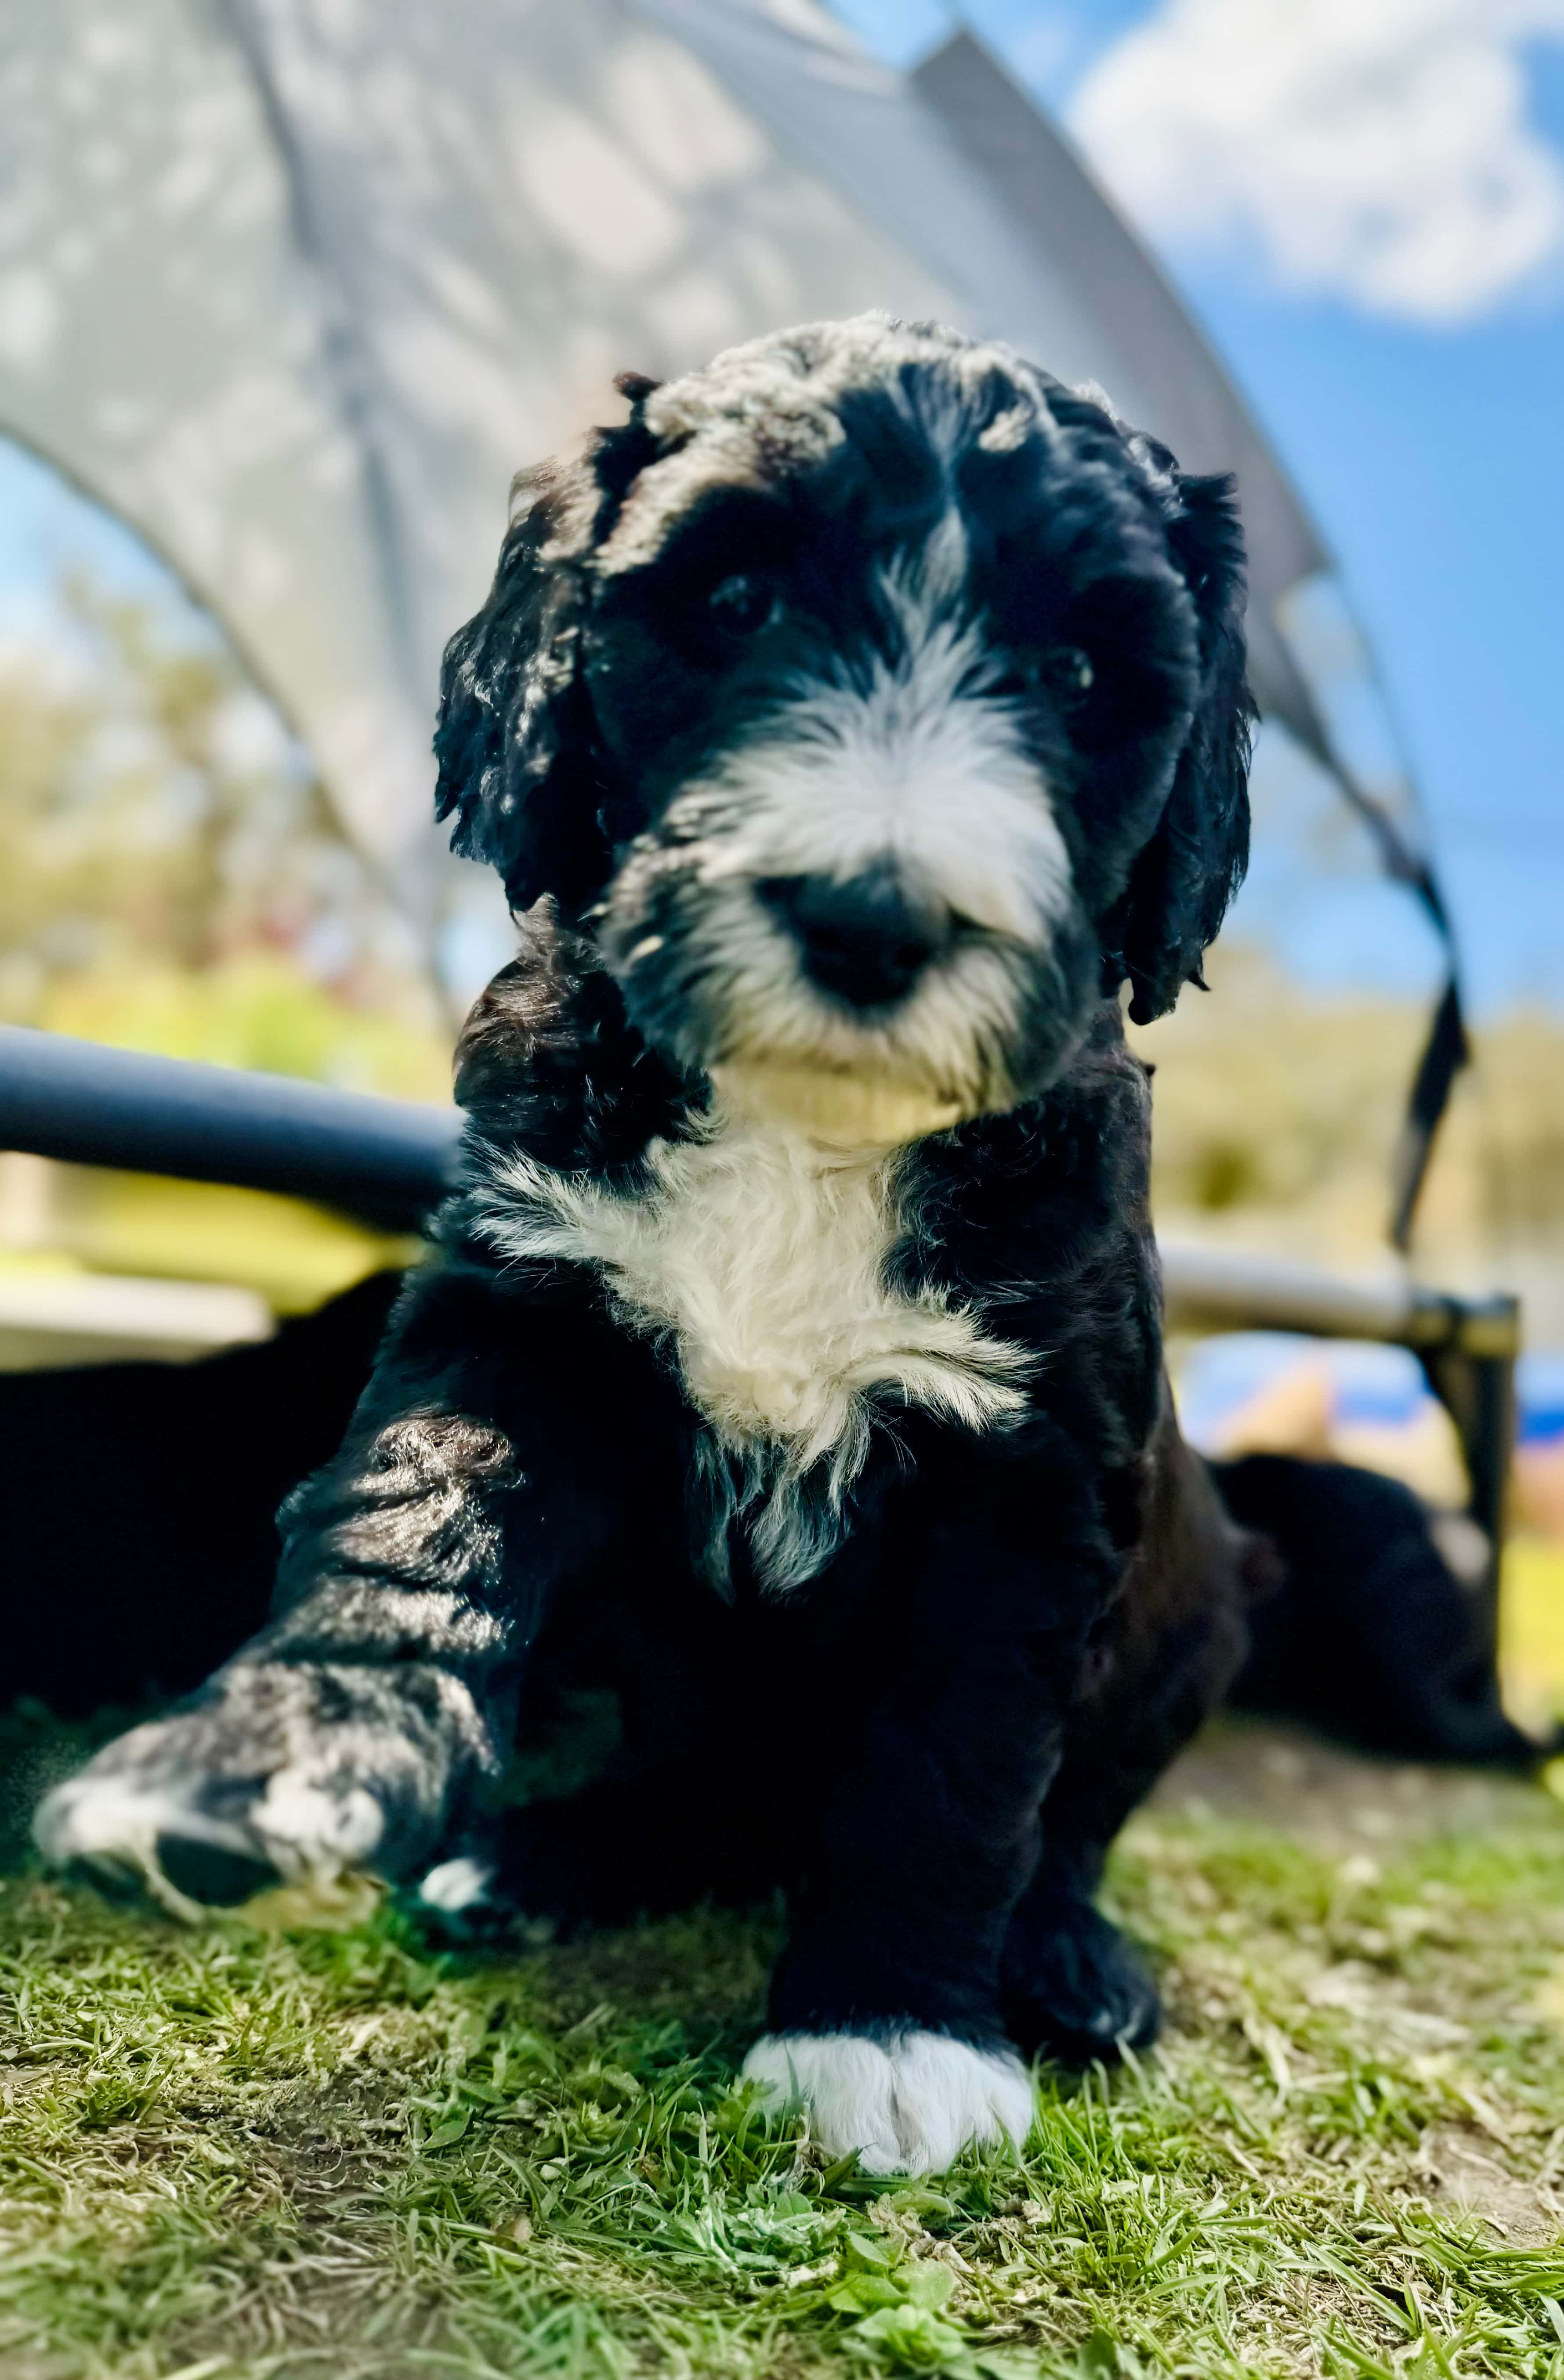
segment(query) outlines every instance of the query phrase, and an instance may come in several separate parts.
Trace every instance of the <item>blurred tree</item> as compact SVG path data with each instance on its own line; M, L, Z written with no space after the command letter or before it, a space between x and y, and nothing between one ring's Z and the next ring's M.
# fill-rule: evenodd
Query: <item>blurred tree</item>
M1325 995L1299 984L1260 950L1237 939L1221 942L1207 961L1212 997L1187 992L1173 1015L1132 1038L1156 1068L1154 1195L1164 1225L1207 1225L1323 1261L1362 1261L1384 1254L1390 1165L1425 1016L1417 1002L1356 994ZM1535 1323L1551 1338L1564 1326L1558 1252L1564 1245L1564 1019L1537 1008L1485 1020L1473 1032L1474 1063L1442 1129L1417 1233L1423 1269L1452 1282L1491 1280L1525 1289Z
M0 652L0 1018L434 1098L446 1093L448 1033L410 935L367 863L339 831L306 758L214 631L153 600L110 595L78 575L60 589L67 635Z

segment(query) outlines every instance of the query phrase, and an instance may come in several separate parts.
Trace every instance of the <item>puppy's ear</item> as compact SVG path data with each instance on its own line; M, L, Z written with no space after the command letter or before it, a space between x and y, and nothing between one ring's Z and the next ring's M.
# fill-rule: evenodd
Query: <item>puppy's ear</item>
M1243 543L1232 479L1223 476L1181 478L1181 508L1169 528L1170 545L1197 608L1200 684L1194 712L1159 826L1136 860L1121 916L1122 968L1132 986L1131 1018L1144 1025L1171 1010L1185 982L1201 983L1201 960L1246 871L1249 838L1248 774L1255 710L1245 679Z
M574 556L552 552L576 476L547 465L517 487L532 499L506 533L493 586L482 609L452 638L444 652L435 748L439 768L435 817L455 817L452 849L499 868L513 909L527 909L544 892L554 891L571 906L587 895L606 865L587 756L580 748L585 709L577 681L583 587Z
M587 584L584 559L604 534L633 479L656 450L641 411L656 382L626 374L620 384L633 405L628 424L598 432L582 463L563 468L550 463L518 477L512 497L522 503L504 540L495 578L484 607L451 639L443 657L434 748L439 764L436 819L455 818L452 849L499 868L513 909L527 909L545 892L556 895L566 913L581 908L600 884L611 866L611 847L600 819L606 791L580 664Z

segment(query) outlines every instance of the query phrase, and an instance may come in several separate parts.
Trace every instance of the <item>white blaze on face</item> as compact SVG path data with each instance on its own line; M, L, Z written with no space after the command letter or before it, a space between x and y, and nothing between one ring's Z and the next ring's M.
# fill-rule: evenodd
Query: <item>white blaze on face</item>
M887 862L900 868L913 892L936 899L964 919L1033 947L1044 942L1072 897L1070 861L1042 775L1024 747L1012 705L983 685L994 674L976 628L936 618L898 666L876 658L863 677L802 688L769 734L742 747L707 783L690 788L675 808L721 826L705 840L699 866L703 881L803 873L848 879Z
M968 609L966 538L959 515L950 512L915 561L883 574L879 591L891 631L891 650L846 655L821 678L801 682L756 731L674 797L661 826L624 864L608 906L622 921L627 968L664 947L638 925L658 885L682 880L685 943L697 970L721 988L717 1063L741 1103L786 1117L830 1146L894 1146L1014 1099L1008 1062L1029 979L1073 908L1073 869L1042 771L1027 749L1015 703L1000 689L1000 666ZM901 1001L865 1015L822 994L809 979L791 935L757 892L767 878L809 876L848 880L891 868L914 903L948 913L961 929Z

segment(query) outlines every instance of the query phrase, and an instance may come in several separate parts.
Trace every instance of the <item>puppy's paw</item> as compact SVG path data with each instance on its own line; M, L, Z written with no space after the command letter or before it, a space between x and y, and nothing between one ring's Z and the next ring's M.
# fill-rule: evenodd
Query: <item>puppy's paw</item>
M830 2157L856 2153L863 2170L873 2175L942 2171L966 2145L1024 2143L1034 2118L1033 2094L1026 2071L1012 2052L979 2049L947 2035L910 2029L884 2034L768 2034L757 2042L744 2063L744 2078L761 2083L768 2106L806 2107L813 2134Z
M398 1895L399 1906L429 1943L437 1948L469 1948L479 1945L538 1948L554 1939L557 1929L550 1918L518 1902L510 1892L501 1863L479 1843L447 1855Z
M1086 1900L1063 1897L1045 1919L1028 1913L1024 1925L1014 1931L1005 1951L1001 2004L1007 2026L1026 2052L1041 2052L1073 2065L1118 2058L1125 2046L1136 2050L1153 2042L1160 2026L1160 1998L1150 1974L1117 1928Z
M458 1773L469 1763L479 1726L462 1682L429 1666L392 1670L302 1663L237 1663L168 1718L135 1729L104 1748L80 1775L53 1791L35 1814L34 1836L46 1860L119 1897L148 1895L172 1914L192 1919L207 1908L235 1906L281 1884L310 1892L366 1869L393 1879L426 1868L438 1854Z

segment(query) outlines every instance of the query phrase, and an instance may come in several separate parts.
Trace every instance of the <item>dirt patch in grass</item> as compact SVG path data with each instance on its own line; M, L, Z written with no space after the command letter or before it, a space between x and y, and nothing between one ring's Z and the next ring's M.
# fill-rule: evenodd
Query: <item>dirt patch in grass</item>
M1522 2245L1558 2240L1564 2232L1564 2199L1556 2189L1519 2180L1496 2158L1492 2143L1481 2132L1431 2126L1420 2143L1418 2165L1437 2204L1480 2216L1502 2239Z
M1211 1730L1175 1764L1158 1786L1149 1806L1195 1820L1217 1816L1271 1826L1328 1857L1399 1847L1453 1833L1478 1838L1530 1820L1536 1809L1536 1788L1507 1775L1373 1757L1345 1750L1297 1729L1231 1717Z

